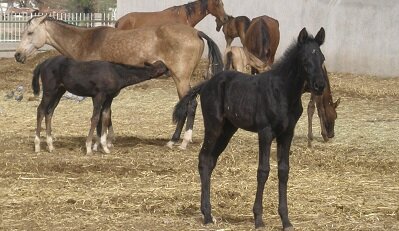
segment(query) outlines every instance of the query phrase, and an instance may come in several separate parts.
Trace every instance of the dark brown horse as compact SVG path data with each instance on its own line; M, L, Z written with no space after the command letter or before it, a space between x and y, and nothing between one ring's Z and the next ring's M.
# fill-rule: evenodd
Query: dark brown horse
M239 37L242 45L243 43L244 45L245 38L245 34L250 24L250 20L248 17L244 16L239 16L235 17L231 16L228 16L228 18L227 22L223 22L218 18L215 19L217 26L215 30L220 31L221 27L225 36L226 44L226 48L227 52L230 49L232 41L235 39L233 38Z
M276 51L279 44L280 39L279 22L275 19L265 15L252 19L251 23L246 33L244 45L244 49L247 55L248 61L252 69L252 74L253 74L265 71L272 64L273 64Z
M23 33L21 41L16 50L15 57L18 62L25 62L27 56L33 55L37 50L47 44L53 46L62 54L80 61L100 60L131 65L144 65L145 62L152 63L158 60L162 61L167 67L176 85L179 98L183 97L190 89L190 78L195 68L200 61L204 48L204 43L203 39L207 40L209 51L208 57L210 61L209 68L214 74L223 69L222 56L215 42L202 32L195 29L189 26L180 24L166 25L158 27L151 27L132 30L121 30L110 27L105 27L85 28L73 26L47 16L33 17L27 24L26 28ZM186 132L182 146L183 149L191 139L195 112L196 102L192 102L192 113L189 113L187 120ZM170 147L179 140L184 123L177 125L176 130L171 140L167 145Z
M131 66L101 61L94 61L80 62L64 56L57 56L48 59L36 66L33 73L32 86L35 95L39 95L40 91L39 78L41 78L43 89L43 97L37 109L37 124L35 140L35 152L40 152L40 133L43 117L45 117L46 126L47 144L50 152L54 150L51 133L51 122L54 111L64 93L68 91L76 95L83 96L92 97L93 105L93 114L91 120L91 127L86 142L86 146L87 154L92 154L92 140L95 127L101 124L99 133L101 136L101 142L104 152L109 153L107 138L107 131L111 108L112 101L119 93L122 88L160 76L167 71L167 67L160 61L148 65L144 67Z
M227 19L227 16L224 10L224 5L222 0L198 0L183 5L171 7L166 9L162 11L154 12L132 12L125 15L116 21L115 27L119 29L131 29L149 26L158 26L168 24L172 24L176 23L190 25L188 26L194 27L198 23L205 17L210 13L224 23Z
M340 98L335 102L333 102L332 94L329 80L327 71L324 65L323 69L325 78L327 83L321 96L311 93L310 99L307 110L308 118L308 146L311 147L313 138L312 125L312 121L315 110L317 107L318 116L320 120L321 134L324 140L327 141L331 138L333 138L335 134L334 130L335 126L335 121L337 118L337 114L336 109L340 102ZM306 86L305 89L306 92L311 92L308 86Z
M290 168L289 160L292 141L296 124L303 111L301 99L305 83L307 83L311 91L318 95L322 94L326 84L323 69L324 56L320 48L325 39L325 32L322 27L315 37L308 34L305 28L300 32L296 43L292 44L286 51L282 59L271 67L271 70L255 76L251 76L235 71L223 71L209 80L194 87L176 105L173 116L175 122L184 120L190 101L200 95L201 105L205 130L203 143L200 151L198 168L201 182L201 211L204 217L204 224L212 223L210 195L211 195L211 176L220 155L225 149L238 128L257 133L259 142L259 160L257 174L257 186L253 208L255 228L264 226L263 217L263 200L264 188L270 174L270 160L271 146L274 138L277 142L278 176L278 210L284 231L294 230L288 215L287 185Z

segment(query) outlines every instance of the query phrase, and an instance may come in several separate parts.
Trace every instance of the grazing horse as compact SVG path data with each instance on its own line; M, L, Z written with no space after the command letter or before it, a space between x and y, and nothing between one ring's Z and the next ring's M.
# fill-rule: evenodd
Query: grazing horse
M307 108L308 120L308 146L311 147L313 138L312 125L312 121L315 110L317 107L318 115L320 120L321 134L325 143L331 138L333 138L335 134L334 129L335 125L335 121L337 118L337 114L336 109L341 101L339 97L336 102L333 102L332 94L329 80L327 71L324 65L323 70L324 76L326 80L326 86L321 96L316 95L310 91L309 86L306 85L304 91L311 93L310 100Z
M244 16L239 16L235 17L231 16L228 16L228 20L227 22L223 22L218 18L215 19L217 25L215 29L219 32L222 27L224 28L222 30L225 36L226 44L226 50L229 51L231 46L231 44L234 39L234 38L239 37L242 44L244 44L245 38L245 34L250 24L250 20L248 17Z
M205 132L204 140L199 156L199 163L198 167L201 181L201 211L204 216L204 224L212 223L210 196L210 183L211 175L219 157L238 128L258 133L259 145L259 162L257 174L257 187L255 201L253 209L256 228L264 226L262 218L263 210L263 195L264 187L269 175L270 167L270 155L272 142L276 137L277 145L279 190L279 202L278 211L285 231L294 229L288 218L287 195L287 184L289 173L289 153L296 124L303 111L301 97L305 82L307 82L311 91L317 95L321 95L326 84L323 72L324 56L320 49L325 37L325 32L322 27L314 38L303 28L299 34L297 42L292 44L286 51L282 59L271 67L271 70L252 77L249 75L233 71L224 71L191 89L189 93L176 105L173 116L175 122L183 120L188 109L189 102L199 94L201 102Z
M107 143L106 130L108 125L112 101L119 93L122 88L160 76L167 71L167 67L159 60L152 65L148 65L144 67L131 66L103 61L94 61L80 62L64 56L57 56L48 59L36 66L33 73L32 86L35 95L39 95L40 91L39 77L41 77L43 88L43 97L37 109L37 124L35 140L35 152L40 152L40 133L43 117L45 117L46 127L47 143L50 153L54 150L51 133L51 125L53 113L59 102L63 94L67 91L79 96L92 97L93 103L93 114L91 120L91 127L86 142L86 146L87 154L92 154L92 145L93 133L96 126L101 123L101 142L104 152L110 153ZM100 117L102 117L102 121L100 123Z
M204 43L203 39L207 40L209 51L208 56L211 73L217 73L223 69L223 65L222 56L215 42L202 32L188 26L180 24L166 25L158 27L151 27L132 30L119 30L115 28L107 27L83 28L74 26L47 16L41 16L37 17L33 17L27 24L26 28L22 34L21 42L16 50L15 59L19 62L24 63L27 57L46 44L53 46L62 54L80 61L100 60L131 65L143 65L145 62L152 63L159 60L165 63L175 83L179 98L183 97L190 89L190 78L195 68L200 61L204 48ZM187 144L191 139L196 105L196 101L192 101L192 109L188 115L185 135L182 148L185 148ZM178 124L170 142L167 143L170 148L178 141L185 122Z
M174 23L184 24L193 27L201 21L205 17L210 13L218 19L223 22L227 21L227 16L224 10L224 5L222 0L199 0L182 5L171 7L159 12L132 12L125 15L116 21L115 27L119 29L131 29L150 26L158 26L168 24L176 24Z
M258 73L267 70L274 61L275 54L280 41L279 22L275 19L265 15L253 19L250 24L245 37L245 42L243 43L244 49L246 52L248 60L252 68L252 74Z

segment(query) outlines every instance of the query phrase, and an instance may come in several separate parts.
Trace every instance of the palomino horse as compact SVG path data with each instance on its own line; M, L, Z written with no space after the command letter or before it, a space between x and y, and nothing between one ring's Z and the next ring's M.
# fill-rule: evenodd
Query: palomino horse
M239 16L235 17L231 16L228 16L228 20L227 22L223 22L218 18L215 19L217 26L215 30L220 31L221 27L225 36L226 44L226 50L229 51L234 38L239 37L242 45L243 43L244 45L245 38L245 34L251 22L249 18L245 16Z
M280 41L279 22L275 19L265 15L252 19L251 23L246 33L245 41L243 45L249 62L252 68L252 74L253 74L265 71L274 61L275 54Z
M54 149L52 141L51 130L52 116L63 94L68 91L76 95L92 97L93 105L93 114L91 120L91 127L86 142L86 148L87 154L92 154L92 140L95 127L101 124L100 129L97 129L101 136L101 142L104 152L109 153L106 132L104 128L108 128L110 112L113 99L117 96L122 88L160 76L167 71L167 67L160 61L148 65L144 67L139 67L113 63L102 61L94 61L80 62L64 56L58 56L47 59L36 67L33 73L32 86L35 95L39 95L40 89L39 78L41 77L43 88L43 97L37 109L37 124L35 140L35 152L40 152L40 133L43 117L45 117L46 127L47 143L50 153Z
M142 28L134 30L120 30L115 28L107 27L84 28L73 26L47 16L33 17L27 24L26 28L23 32L21 42L16 50L15 57L18 62L25 62L26 58L31 55L37 50L45 44L55 47L61 54L81 61L100 60L132 65L143 65L145 62L152 63L158 60L162 61L167 67L176 85L177 91L179 98L183 97L190 89L190 78L201 57L204 50L204 43L203 39L207 40L209 51L209 58L211 72L216 73L224 68L221 54L216 44L204 33L186 25L179 24L167 25L156 27ZM192 130L196 105L196 101L192 101L192 109L188 116L186 130L181 148L185 148L187 144L192 138ZM171 140L168 144L169 148L178 141L184 124L184 122L177 125L176 130Z
M290 148L294 134L295 126L303 111L301 97L305 82L307 82L311 91L317 95L321 95L326 84L323 69L324 56L320 48L324 41L325 33L322 27L315 37L309 36L305 28L299 33L297 41L290 46L281 60L270 68L271 70L252 77L239 72L225 71L218 74L209 80L191 89L185 97L176 105L173 116L175 122L184 120L190 103L199 93L200 97L205 130L204 141L199 156L199 163L198 167L201 181L201 211L204 216L204 224L213 222L211 213L210 192L210 183L211 175L217 163L218 158L228 144L231 138L239 128L258 133L259 145L259 162L257 174L257 188L253 210L255 221L255 228L264 226L262 217L263 211L263 197L264 187L270 173L270 156L272 140L276 139L277 143L279 194L279 201L278 211L281 218L284 231L294 230L288 216L287 195L287 185L289 173L289 164Z
M327 84L321 96L315 94L311 92L308 86L306 84L304 91L311 93L310 100L307 108L308 120L308 146L311 147L313 138L312 125L312 121L315 110L315 106L317 108L318 116L320 120L321 134L326 143L330 138L333 138L335 134L334 129L335 125L335 121L337 118L337 114L336 109L340 102L340 98L335 102L333 102L332 94L329 80L327 71L324 65L323 71Z
M205 17L210 13L211 14L223 22L227 21L227 16L224 10L224 5L222 0L198 0L183 5L171 7L159 12L132 12L125 15L116 21L115 27L119 29L131 29L149 26L158 26L168 24L174 24L176 23L189 25L189 26L193 27L201 21Z

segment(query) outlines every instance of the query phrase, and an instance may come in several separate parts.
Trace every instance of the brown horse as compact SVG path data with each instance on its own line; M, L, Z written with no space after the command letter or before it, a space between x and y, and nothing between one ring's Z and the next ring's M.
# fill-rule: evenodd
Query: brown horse
M223 64L220 52L216 44L204 33L193 28L182 24L166 25L159 27L152 27L133 30L120 30L108 27L83 28L74 26L47 16L33 17L27 24L26 28L23 33L21 41L15 53L15 59L19 62L25 62L26 58L46 44L53 46L62 54L80 61L100 60L131 65L144 65L145 62L152 63L158 60L162 61L167 67L176 85L179 98L183 97L190 89L190 78L195 68L198 64L202 56L204 49L204 43L203 38L207 40L209 51L209 57L211 70L214 74L223 69ZM192 102L192 111L188 114L186 132L181 148L185 148L192 136L192 130L196 105L196 101ZM169 148L179 140L184 123L177 124L176 130L171 140L168 144Z
M239 37L242 44L244 44L245 38L245 34L251 22L249 18L245 16L239 16L235 17L231 16L228 16L228 18L227 22L223 22L218 18L215 19L217 25L216 30L219 31L223 26L222 30L225 36L226 44L226 50L230 50L232 41L235 39L233 38Z
M310 99L307 110L308 116L308 146L311 147L313 138L312 125L312 121L315 110L315 106L317 108L318 114L320 120L321 134L326 143L330 138L333 138L335 134L334 129L335 125L335 121L337 118L337 114L336 109L340 102L340 98L335 102L333 102L332 94L329 80L327 71L324 65L324 75L327 83L321 96L319 96L312 93ZM305 86L305 92L310 92L309 86Z
M253 19L246 33L244 45L244 49L247 55L248 60L252 68L252 74L253 74L265 71L272 64L273 64L276 51L279 44L280 37L279 26L279 22L275 19L265 15Z
M174 24L176 23L189 25L189 26L193 27L201 21L205 17L210 13L224 23L227 19L227 16L224 10L224 5L222 0L198 0L183 5L171 7L166 9L162 11L154 12L132 12L125 15L116 21L115 27L119 29L131 29L149 26L158 26L168 24Z

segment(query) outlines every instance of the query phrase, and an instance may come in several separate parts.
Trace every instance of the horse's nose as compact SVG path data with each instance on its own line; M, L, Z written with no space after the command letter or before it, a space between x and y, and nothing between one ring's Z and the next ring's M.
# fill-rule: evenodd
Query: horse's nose
M16 61L20 62L18 61L20 61L21 55L19 52L16 52L14 56Z

